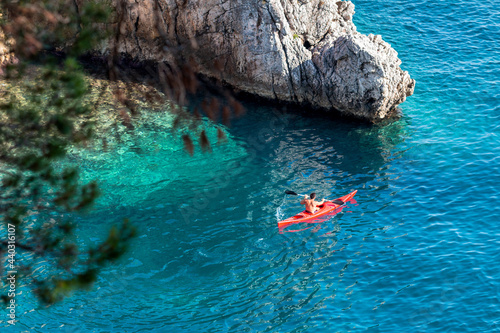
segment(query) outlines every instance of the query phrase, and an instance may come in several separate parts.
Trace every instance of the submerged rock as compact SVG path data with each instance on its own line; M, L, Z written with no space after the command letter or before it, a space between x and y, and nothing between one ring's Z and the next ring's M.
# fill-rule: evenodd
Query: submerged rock
M307 105L340 112L369 120L378 120L388 116L413 93L415 82L401 67L396 51L378 35L363 35L357 32L352 20L355 6L349 1L311 0L192 0L188 1L168 0L157 2L139 2L128 0L124 9L125 22L121 30L124 34L118 46L118 50L140 60L172 61L172 50L177 49L182 58L194 57L198 65L197 72L222 81L239 90L274 100ZM102 47L102 53L109 52L110 45Z

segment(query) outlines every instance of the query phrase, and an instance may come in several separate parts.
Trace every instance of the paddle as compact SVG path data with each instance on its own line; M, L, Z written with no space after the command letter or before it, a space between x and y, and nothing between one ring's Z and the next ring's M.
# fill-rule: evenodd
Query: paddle
M291 195L300 195L296 193L297 192L286 190L285 193Z
M345 204L342 200L338 199L333 200L331 202L335 204L341 205ZM286 189L285 194L294 195L305 195L303 194L299 194L293 191L287 190ZM325 201L330 201L326 199L325 199Z

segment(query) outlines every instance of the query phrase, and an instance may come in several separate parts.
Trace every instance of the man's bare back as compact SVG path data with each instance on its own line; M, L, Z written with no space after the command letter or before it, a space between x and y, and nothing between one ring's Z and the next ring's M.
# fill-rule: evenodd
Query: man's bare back
M311 193L310 198L309 200L307 197L307 195L306 194L300 203L305 205L306 211L310 213L312 213L316 212L317 208L317 206L323 204L325 200L324 199L320 202L315 201L315 193Z

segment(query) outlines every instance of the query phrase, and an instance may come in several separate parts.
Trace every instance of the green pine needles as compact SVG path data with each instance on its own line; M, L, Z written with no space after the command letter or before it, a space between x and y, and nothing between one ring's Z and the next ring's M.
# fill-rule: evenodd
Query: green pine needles
M51 304L61 300L76 289L88 288L96 279L98 273L104 266L120 257L126 250L135 233L134 229L127 220L112 229L107 238L100 244L83 250L75 240L72 214L88 210L99 196L99 190L95 181L84 185L79 182L78 169L71 167L63 167L60 161L65 157L68 146L88 144L94 135L93 124L89 121L92 108L86 101L89 93L89 88L77 59L83 52L88 51L108 35L102 25L108 20L110 13L108 4L89 2L77 11L73 1L45 2L13 2L2 0L0 6L2 17L0 28L11 41L10 46L19 61L4 67L0 90L0 255L2 262L0 269L0 297L9 306L13 306L20 285L29 285L43 304ZM59 46L64 49L64 56L55 57ZM34 74L29 64L37 63L38 70ZM15 316L11 310L11 319L15 320Z

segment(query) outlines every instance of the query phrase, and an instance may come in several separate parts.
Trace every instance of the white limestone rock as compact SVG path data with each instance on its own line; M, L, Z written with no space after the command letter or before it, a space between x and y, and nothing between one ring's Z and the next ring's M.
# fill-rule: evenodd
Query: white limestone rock
M398 105L413 93L415 82L406 71L401 70L397 52L377 35L363 35L357 32L352 20L355 6L349 1L313 0L165 0L158 3L158 8L153 1L139 2L128 0L127 23L124 28L125 37L119 46L121 51L142 60L171 61L170 54L164 50L180 49L184 57L194 56L199 64L198 70L202 74L219 79L240 90L267 98L332 110L374 121L390 116ZM220 73L213 65L216 61L224 66Z

